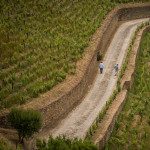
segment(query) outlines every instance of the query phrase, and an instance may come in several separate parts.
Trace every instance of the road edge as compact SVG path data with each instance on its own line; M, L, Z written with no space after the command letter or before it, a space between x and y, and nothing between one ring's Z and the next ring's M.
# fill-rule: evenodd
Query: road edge
M114 124L115 126L115 121L120 113L126 101L127 94L133 83L134 79L135 69L139 51L140 50L141 40L145 34L146 32L150 32L150 26L147 26L140 30L137 35L134 43L132 49L128 64L124 74L121 80L121 83L122 89L115 99L112 103L105 115L103 119L98 125L98 127L94 134L91 138L91 141L95 143L98 146L99 150L103 149L103 148L107 142L113 130Z

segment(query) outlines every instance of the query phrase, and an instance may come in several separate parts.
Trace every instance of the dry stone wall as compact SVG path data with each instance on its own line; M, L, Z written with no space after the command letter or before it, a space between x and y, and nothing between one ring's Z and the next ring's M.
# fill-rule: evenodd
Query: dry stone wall
M135 6L136 7L132 7L132 5L128 5L130 6L123 8L118 11L119 17L118 15L118 20L121 21L128 20L132 20L136 18L137 19L143 18L147 18L150 17L149 15L150 9L149 5L147 6L142 6L141 4L141 7Z
M75 83L73 78L71 82L75 85L74 86L70 88L70 90L65 93L53 102L40 110L42 110L45 122L45 127L47 124L51 125L60 118L62 117L70 111L78 104L80 103L83 97L88 90L90 85L91 85L96 75L98 66L97 57L97 52L100 51L104 54L106 52L110 42L116 30L121 23L120 21L124 21L128 20L135 19L150 17L150 4L132 4L128 5L121 5L115 8L108 16L105 20L102 25L93 36L90 46L87 48L88 54L86 52L85 57L83 60L85 60L83 68L79 65L83 62L82 61L77 64L77 75L80 74L75 80ZM65 92L65 87L64 90Z

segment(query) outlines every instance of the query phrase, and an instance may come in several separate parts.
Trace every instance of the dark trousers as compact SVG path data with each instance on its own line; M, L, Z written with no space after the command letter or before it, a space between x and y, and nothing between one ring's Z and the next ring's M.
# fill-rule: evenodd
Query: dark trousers
M100 72L102 75L103 69L103 68L100 68Z

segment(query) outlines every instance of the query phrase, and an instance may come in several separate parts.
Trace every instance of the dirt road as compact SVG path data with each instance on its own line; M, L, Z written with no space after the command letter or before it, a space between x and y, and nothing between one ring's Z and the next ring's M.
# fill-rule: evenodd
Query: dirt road
M48 139L48 138L50 134L54 136L55 137L59 135L67 135L65 136L71 138L78 137L84 139L90 127L93 123L101 110L106 103L116 87L117 77L116 75L115 77L114 66L119 63L119 67L121 66L126 55L127 49L136 29L138 25L139 25L143 22L147 21L149 19L140 19L138 20L134 20L123 23L118 29L114 36L114 37L107 51L103 60L104 68L103 74L100 74L98 69L98 71L97 76L91 89L82 102L79 106L70 112L68 116L64 119L52 130L46 133L42 134L41 134L40 138L43 138Z

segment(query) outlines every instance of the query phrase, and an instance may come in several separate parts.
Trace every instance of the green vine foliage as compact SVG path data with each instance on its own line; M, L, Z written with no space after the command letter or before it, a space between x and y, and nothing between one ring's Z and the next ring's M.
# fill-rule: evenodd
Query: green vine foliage
M88 140L84 140L84 141L80 139L81 140L77 139L78 138L72 140L70 139L65 138L65 136L61 137L56 137L54 140L54 138L50 136L48 142L46 143L44 139L43 141L39 139L38 138L36 142L37 150L81 150L79 149L84 150L96 150L98 149L97 146L95 146L92 142Z
M76 0L72 1L66 0L61 1L59 0L13 0L1 0L0 5L0 81L0 108L5 108L10 107L15 104L22 104L31 99L37 97L41 94L51 89L56 85L64 80L68 74L75 74L76 70L76 62L81 59L85 48L87 47L92 36L101 25L102 21L118 2L124 2L126 1L97 0L93 1L89 0ZM144 2L146 0L140 0Z
M149 93L150 87L150 67L149 63L150 57L150 32L147 32L143 38L141 44L140 51L138 57L136 68L135 76L133 85L131 89L128 94L126 103L123 109L116 122L112 135L109 140L105 147L105 150L124 149L130 149L134 150L141 149L145 150L150 149L149 141L150 139L150 111L149 107L150 103L150 97ZM137 30L141 29L139 27Z

